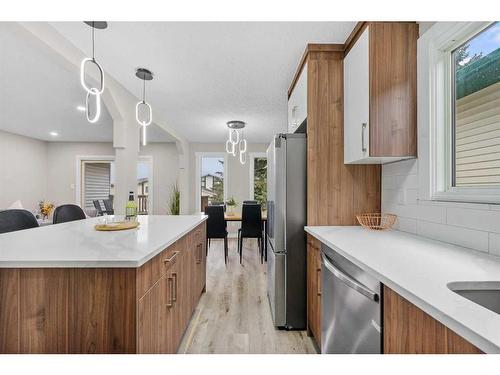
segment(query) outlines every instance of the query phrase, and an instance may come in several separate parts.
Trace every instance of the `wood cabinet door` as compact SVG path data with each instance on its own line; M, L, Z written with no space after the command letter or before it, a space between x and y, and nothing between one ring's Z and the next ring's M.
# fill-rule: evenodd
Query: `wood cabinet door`
M320 246L317 240L314 247L315 259L315 273L314 275L316 279L315 285L316 287L314 298L315 296L315 314L313 317L315 329L315 335L318 345L322 344L321 343L321 293L322 289L321 282L321 259Z
M172 340L174 351L176 351L180 343L184 329L185 319L183 316L183 312L182 305L183 299L181 289L182 291L182 259L178 257L178 261L170 268L169 274L172 279L172 297L173 305L171 309L172 318L172 328L171 332L172 336Z
M482 353L479 349L455 333L438 321L410 302L386 286L383 287L383 332L384 354L463 354Z
M200 240L196 245L196 257L195 261L196 267L196 280L197 284L196 289L196 301L198 301L204 287L205 283L205 272L204 274L205 255L203 251L203 244Z
M138 332L137 341L138 347L137 349L139 354L154 353L159 353L159 331L158 329L160 313L160 289L156 283L139 301L138 304Z
M321 338L321 322L320 318L321 316L320 305L321 261L319 256L319 252L316 240L311 237L308 237L307 246L307 311L308 327L310 332L315 338L319 346Z
M191 315L194 310L195 306L195 292L196 280L195 253L193 247L192 240L188 240L188 247L186 250L185 259L187 275L186 291L189 305L189 311Z
M202 247L202 274L201 272L202 278L202 292L206 291L206 286L207 264L207 258L206 237L206 223L205 221L202 225L201 241Z
M313 317L315 314L315 304L314 291L316 287L315 283L316 283L314 275L314 263L315 265L314 256L314 250L311 243L308 238L307 245L307 324L309 332L314 335L314 326Z
M174 345L174 336L172 332L174 328L173 313L173 308L174 304L173 297L174 289L173 280L170 274L163 276L159 283L159 293L160 297L158 328L159 352L165 354L176 353L176 348Z
M187 246L184 250L184 253L181 259L180 268L180 273L178 289L177 303L179 304L181 311L181 322L182 332L184 332L185 326L186 328L191 317L192 311L193 302L191 290L191 282L192 266L191 259Z

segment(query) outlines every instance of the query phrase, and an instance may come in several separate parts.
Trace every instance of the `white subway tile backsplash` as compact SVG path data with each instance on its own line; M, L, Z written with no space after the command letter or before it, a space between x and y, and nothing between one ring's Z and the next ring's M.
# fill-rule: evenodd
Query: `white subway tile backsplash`
M404 204L417 204L418 202L418 189L406 189L404 192L403 197L404 195L404 201L403 199Z
M411 159L383 165L384 175L389 176L399 176L408 175L412 174L417 175L417 167L418 163L417 159Z
M400 230L401 231L408 232L414 234L416 234L417 230L417 220L403 217L398 217L398 218L395 224L394 229Z
M419 199L419 204L426 205L438 206L449 207L453 207L470 209L485 210L490 210L490 206L488 204L474 203L457 202L443 201L429 200L425 200L421 199L420 201Z
M382 192L382 202L397 203L401 203L402 201L402 197L401 197L403 192L402 190L394 189L383 189Z
M488 231L500 234L500 211L490 211L489 220Z
M417 233L418 235L449 243L455 244L461 246L484 252L488 252L489 244L489 233L465 228L442 224L440 224L419 220L417 223Z
M424 178L418 175L418 161L414 159L382 165L382 212L398 214L398 220L395 225L394 229L412 233L485 252L489 252L493 255L500 256L500 205L493 205L473 203L433 201L429 200Z
M382 176L382 188L385 189L396 189L398 186L398 180L397 176Z
M416 208L414 209L417 213L417 219L422 220L433 222L440 223L446 223L446 207L435 206L415 205ZM410 207L414 207L409 205L408 205Z
M500 234L493 233L489 233L489 252L493 255L500 256Z
M418 189L418 176L416 175L409 175L405 176L396 176L396 183L397 188L414 189Z
M447 216L446 223L451 225L480 230L485 231L489 231L491 216L492 212L488 210L479 210L462 208L454 207L447 207Z

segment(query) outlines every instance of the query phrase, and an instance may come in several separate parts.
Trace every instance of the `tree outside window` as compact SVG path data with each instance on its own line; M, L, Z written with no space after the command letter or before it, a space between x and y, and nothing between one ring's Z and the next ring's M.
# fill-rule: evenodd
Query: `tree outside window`
M254 199L264 208L266 207L267 195L267 157L255 157L254 160Z

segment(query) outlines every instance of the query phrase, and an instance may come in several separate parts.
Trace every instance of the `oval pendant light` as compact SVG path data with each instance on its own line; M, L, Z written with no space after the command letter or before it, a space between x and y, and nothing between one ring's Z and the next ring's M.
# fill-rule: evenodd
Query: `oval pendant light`
M150 125L153 119L152 114L152 108L150 104L146 102L145 97L145 82L153 79L153 73L149 70L145 68L138 68L136 71L136 77L143 81L143 92L142 101L139 101L136 105L135 111L136 113L136 120L141 127L141 131L142 145L145 146L147 145L147 132L146 127ZM147 117L141 119L141 113L145 111L147 113ZM145 108L142 111L141 108Z
M226 124L229 130L228 138L226 142L226 152L235 156L239 153L239 159L240 163L244 165L246 161L247 142L243 135L243 130L247 124L245 122L236 120L227 122Z
M101 111L101 95L104 91L105 86L104 83L104 72L100 64L95 60L95 29L107 29L107 22L103 21L84 21L84 23L91 27L92 51L92 57L88 57L83 59L80 65L80 82L86 93L86 104L85 108L87 121L91 123L95 123L99 120ZM88 65L94 65L97 69L99 73L99 83L98 87L94 87L85 81L86 73L86 69ZM92 98L95 103L95 112L93 116L91 115L90 104Z

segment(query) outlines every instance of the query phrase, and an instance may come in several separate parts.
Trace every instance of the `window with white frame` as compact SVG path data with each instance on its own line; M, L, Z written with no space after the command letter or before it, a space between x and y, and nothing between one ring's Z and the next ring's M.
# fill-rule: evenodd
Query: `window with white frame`
M495 22L460 45L451 52L452 80L452 177L452 187L500 186L500 22Z
M500 204L500 22L443 22L435 25L419 39L419 87L423 88L419 95L419 106L424 109L419 111L419 124L424 126L421 130L426 140L425 116L429 116L429 150L431 199L438 200Z

